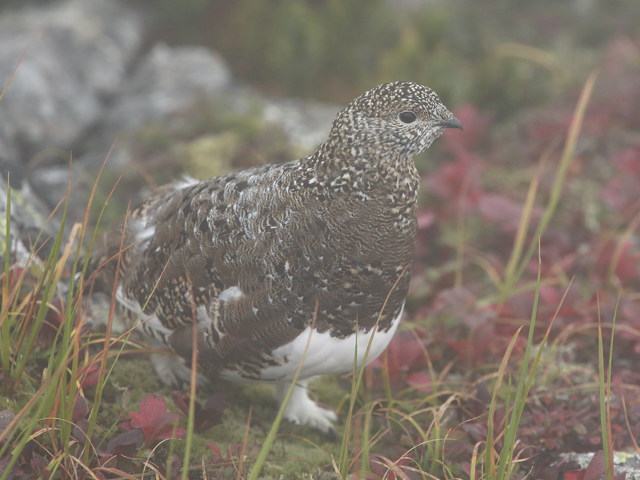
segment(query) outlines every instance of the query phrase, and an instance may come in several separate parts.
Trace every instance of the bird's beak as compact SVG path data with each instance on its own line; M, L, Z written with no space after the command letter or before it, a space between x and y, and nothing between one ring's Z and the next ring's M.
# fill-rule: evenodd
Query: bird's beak
M452 116L451 118L445 121L440 122L438 125L445 128L456 128L462 130L463 130L463 127L461 123L456 117Z

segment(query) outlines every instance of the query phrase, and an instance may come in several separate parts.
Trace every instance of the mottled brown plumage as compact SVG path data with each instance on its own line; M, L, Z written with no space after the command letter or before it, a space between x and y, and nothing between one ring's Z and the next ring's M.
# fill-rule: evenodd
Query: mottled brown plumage
M298 349L289 346L314 323L312 335L329 343L318 343L318 350L329 358L343 340L375 333L385 340L372 352L375 356L384 349L397 325L408 288L416 230L415 210L419 179L412 157L427 148L446 128L461 126L430 89L408 81L379 85L356 99L337 115L327 141L309 156L289 163L263 166L199 182L187 181L160 189L128 218L124 245L131 245L122 256L117 299L134 316L140 314L143 331L186 358L191 358L194 311L198 330L199 372L207 378L222 377L290 382ZM320 373L353 369L353 352L343 366L309 355L301 378ZM289 411L290 419L329 431L333 416L311 412L307 415ZM116 226L96 259L112 257L120 249L120 227ZM103 284L112 285L115 268L104 268ZM304 391L298 405L310 408Z

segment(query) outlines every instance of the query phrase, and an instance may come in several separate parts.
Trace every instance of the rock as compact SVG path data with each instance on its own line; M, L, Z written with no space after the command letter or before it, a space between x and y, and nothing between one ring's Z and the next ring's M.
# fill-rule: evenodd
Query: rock
M202 47L171 47L157 43L134 71L131 77L123 87L113 107L107 115L105 126L109 131L121 132L139 128L153 121L170 121L172 117L180 114L187 108L208 97L219 95L229 86L231 78L230 72L224 60L217 54Z
M0 142L6 161L14 163L25 163L45 148L59 147L67 149L76 142L81 134L100 117L105 99L119 87L128 65L139 48L143 37L143 29L141 17L124 4L116 1L90 0L69 0L41 7L27 8L4 12L0 20L0 83L8 88L0 103Z
M75 164L76 175L85 181L76 190L87 192L92 185L99 167L108 155L108 168L113 171L124 172L130 185L136 182L143 183L137 168L139 144L139 134L151 125L161 125L163 130L170 130L174 127L188 122L185 116L189 111L215 96L225 97L231 85L231 74L224 60L217 54L202 47L171 47L161 43L153 46L147 55L140 58L139 63L121 85L111 107L104 111L102 120L94 126L92 133L85 141L82 148L84 152ZM148 158L145 163L153 169L155 158ZM139 188L135 192L142 196L149 192ZM67 186L65 181L58 189Z
M130 140L142 129L153 123L169 126L173 123L184 123L184 113L208 98L218 95L225 95L231 80L231 74L226 64L220 56L202 47L171 47L158 43L140 62L128 79L122 83L121 88L111 107L104 114L104 119L93 129L93 133L86 141L83 149L87 152L79 162L94 172L102 162L117 138L114 150L110 154L109 164L111 168L121 169L130 167L135 147Z
M279 100L268 99L263 112L263 116L266 121L280 126L293 144L306 150L312 150L327 137L333 121L340 107L312 101L288 99Z
M625 474L625 480L640 480L640 455L636 452L631 453L623 452L614 452L613 456L614 466L614 475ZM587 453L572 453L564 453L560 454L560 459L558 463L575 463L579 465L581 469L587 469L591 464L594 459L594 456L601 455L601 452L595 454ZM601 469L604 470L604 465Z
M0 178L0 232L0 265L4 265L7 242L9 242L10 264L26 265L33 251L37 253L40 258L46 258L51 248L51 240L56 234L60 225L53 220L48 220L50 209L40 201L31 188L28 182L15 181L11 180L9 230L9 236L5 235L7 225L7 193L8 187L5 178Z

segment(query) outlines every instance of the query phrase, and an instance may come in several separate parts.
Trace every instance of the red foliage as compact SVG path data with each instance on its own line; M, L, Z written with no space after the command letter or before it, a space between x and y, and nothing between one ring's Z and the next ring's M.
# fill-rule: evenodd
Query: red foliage
M194 405L194 429L199 432L204 431L214 426L222 423L222 416L228 405L225 393L213 393L202 406L197 400ZM171 396L177 408L186 416L189 410L189 396L183 391L178 390L172 392Z
M72 419L74 423L72 434L80 443L84 444L87 438L86 435L89 426L88 417L90 410L88 401L79 393L77 393L74 402Z
M99 370L100 372L99 365L93 363L80 367L79 375L81 387L84 389L92 387L97 385L100 379Z
M177 420L183 418L182 414L167 411L166 404L164 398L158 396L150 395L141 400L139 412L129 412L130 420L122 423L118 426L128 431L139 430L143 433L144 443L148 445L156 441L172 438L185 438L186 432L183 427L174 425Z
M375 369L381 369L386 366L390 381L396 388L404 388L407 384L413 386L422 391L430 391L431 376L426 372L427 363L426 352L426 341L420 338L419 332L413 332L401 331L396 334L383 354L372 362L369 366Z
M631 239L613 239L609 241L601 248L600 253L596 261L596 275L603 280L607 279L610 273L614 274L623 283L634 281L640 278L640 252L636 244Z
M440 344L446 344L458 359L463 361L465 366L481 365L501 359L505 352L511 337L515 331L515 327L500 323L500 319L504 314L504 309L499 310L494 304L479 308L475 295L465 288L455 288L442 291L437 297L429 313L435 318L439 318L450 323L438 336ZM517 340L515 352L521 352L525 341L522 336Z
M481 165L480 159L471 154L463 151L454 161L441 166L433 173L424 178L423 183L426 191L438 197L444 201L445 209L444 214L451 218L458 209L457 207L461 204L460 199L464 200L463 205L468 204L475 205L479 200L483 192L479 180L477 172Z
M516 232L521 220L523 209L523 205L502 194L494 194L488 193L479 198L478 211L481 217L490 222L499 225L504 233L511 233ZM528 221L533 224L537 223L542 214L542 209L535 206Z
M632 215L636 213L640 205L638 194L640 190L640 144L632 147L626 147L616 153L613 162L616 172L607 182L601 193L601 198L617 211L622 212L628 211Z
M632 349L633 354L640 355L640 336L638 332L640 332L640 301L629 299L624 299L621 304L620 312L620 316L623 323L629 325L633 330L630 331L625 329L620 331L618 334L620 338L631 342L633 346Z
M106 448L102 453L108 460L114 455L122 455L130 457L135 456L136 452L144 443L144 435L141 429L134 429L120 434L108 442Z

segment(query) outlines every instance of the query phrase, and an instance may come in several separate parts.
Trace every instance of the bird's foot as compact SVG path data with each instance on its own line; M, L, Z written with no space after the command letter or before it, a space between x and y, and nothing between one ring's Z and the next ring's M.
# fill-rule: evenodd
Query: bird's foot
M191 370L183 358L168 352L166 353L154 353L150 354L150 359L155 370L160 380L165 384L174 387L180 387L183 385L189 385L191 381ZM199 373L197 375L197 385L203 386L208 384L208 379Z
M335 412L320 406L308 396L307 380L303 380L294 385L292 393L288 403L285 409L284 418L298 425L307 425L322 431L332 438L336 437L334 425L338 418ZM281 403L283 401L291 384L284 381L278 385L276 393Z

